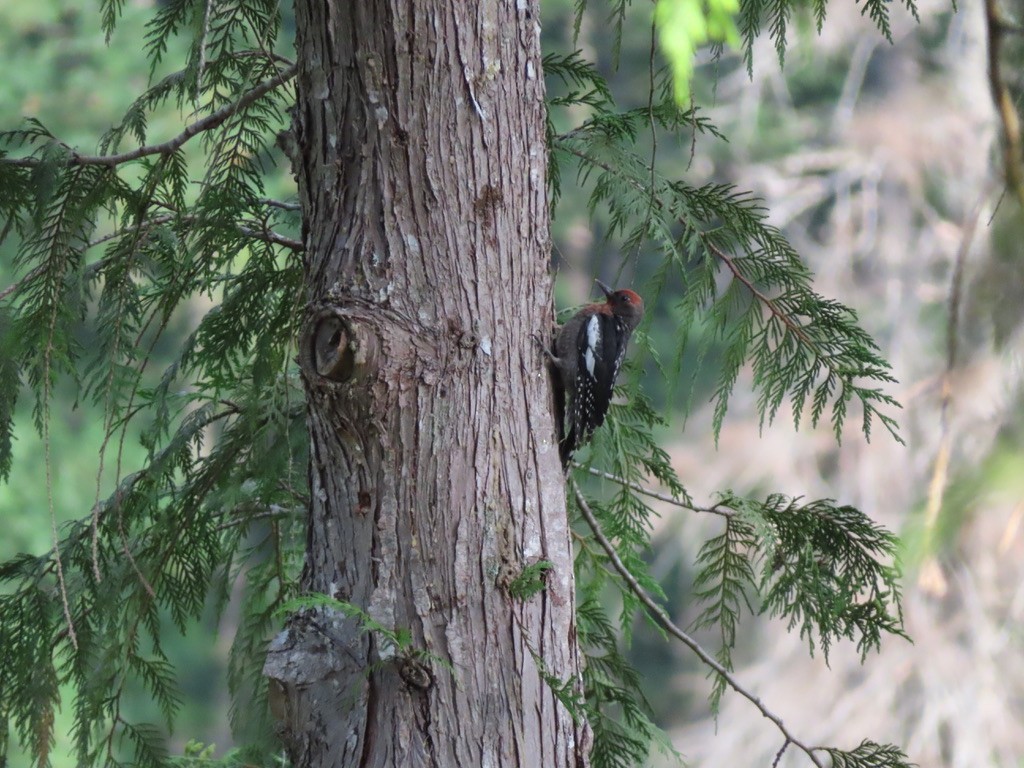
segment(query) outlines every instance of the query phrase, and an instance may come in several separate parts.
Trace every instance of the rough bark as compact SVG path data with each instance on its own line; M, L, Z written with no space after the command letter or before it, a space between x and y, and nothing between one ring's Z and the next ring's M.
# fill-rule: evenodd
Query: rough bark
M589 734L556 698L542 674L578 681L571 546L545 366L531 337L551 327L544 107L537 3L533 0L363 0L297 3L298 92L296 170L306 225L306 274L311 310L299 353L307 386L311 446L309 539L303 587L360 606L381 627L410 633L408 643L397 649L366 622L323 607L297 615L273 642L266 667L285 745L298 766L545 766L585 766ZM511 597L506 587L526 566L543 559L553 564L543 591L525 601Z

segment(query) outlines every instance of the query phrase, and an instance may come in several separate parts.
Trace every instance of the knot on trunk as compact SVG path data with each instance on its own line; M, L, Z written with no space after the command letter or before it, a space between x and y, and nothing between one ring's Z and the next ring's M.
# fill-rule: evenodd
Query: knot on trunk
M337 307L327 307L319 310L311 317L304 328L300 342L300 364L310 381L322 379L340 383L363 377L377 366L378 341L375 329L364 323L360 322Z

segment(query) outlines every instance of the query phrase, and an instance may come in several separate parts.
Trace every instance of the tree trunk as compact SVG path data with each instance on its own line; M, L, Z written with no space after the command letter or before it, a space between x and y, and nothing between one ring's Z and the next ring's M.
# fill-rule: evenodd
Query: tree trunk
M364 609L363 618L324 606L303 611L273 642L267 663L272 703L295 766L577 767L588 763L589 731L558 701L544 676L579 685L571 545L545 365L530 335L546 335L551 326L544 96L537 0L360 0L297 3L298 94L296 171L304 217L310 317L299 351L307 389L311 445L309 537L303 587ZM552 563L543 591L522 600L507 589L525 567L542 560Z

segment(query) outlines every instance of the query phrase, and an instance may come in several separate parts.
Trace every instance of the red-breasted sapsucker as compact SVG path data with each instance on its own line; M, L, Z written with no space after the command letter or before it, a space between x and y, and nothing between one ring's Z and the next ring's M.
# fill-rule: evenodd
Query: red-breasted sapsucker
M611 401L615 380L624 359L630 336L642 319L644 307L643 299L632 290L622 289L613 291L600 281L595 281L606 295L606 301L585 306L559 329L555 339L554 352L547 354L557 370L555 401L560 440L560 454L563 466L567 466L574 451L589 439L594 430L602 424Z

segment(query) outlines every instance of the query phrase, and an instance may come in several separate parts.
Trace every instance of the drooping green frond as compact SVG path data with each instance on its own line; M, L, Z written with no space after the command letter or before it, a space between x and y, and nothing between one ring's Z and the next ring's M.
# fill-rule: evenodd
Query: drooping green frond
M815 21L817 32L820 34L823 28L826 16L828 0L813 0L812 5L812 10Z
M568 54L547 54L543 60L543 67L548 85L548 107L546 111L546 133L549 146L553 144L558 131L555 124L555 117L559 107L577 108L582 107L606 113L612 100L607 84L594 65L582 57L578 50ZM561 174L560 165L556 157L550 156L548 174L552 213L556 208L560 193Z
M152 20L147 24L146 41L146 52L151 64L150 77L162 60L170 40L184 28L200 28L203 15L203 2L199 0L172 0L161 6Z
M743 43L743 54L749 75L753 75L753 48L765 25L774 44L780 64L784 63L786 49L790 43L788 33L793 15L802 13L809 7L818 32L822 31L826 19L828 0L741 0L737 20L737 24ZM890 20L890 0L864 0L860 12L870 17L881 34L891 43L892 35ZM915 0L902 0L902 4L915 20L919 18Z
M864 4L861 10L861 14L869 16L879 30L891 44L893 40L890 19L890 11L889 7L891 0L864 0ZM915 0L903 0L903 4L909 12L913 15L914 19L919 21Z
M109 200L109 170L101 167L66 169L67 151L53 142L40 148L40 164L34 169L34 214L22 237L22 245L14 266L27 272L15 295L22 301L20 310L11 316L21 355L21 363L36 394L36 420L41 424L45 408L44 403L59 373L76 374L77 348L72 332L73 324L84 311L82 277L83 259L101 207Z
M715 658L728 672L733 670L732 653L736 640L736 632L744 605L752 612L750 601L756 590L756 581L749 554L757 545L753 528L730 516L723 533L706 541L701 548L696 561L697 574L694 580L694 597L705 606L693 624L694 629L704 629L717 632L721 640ZM726 680L719 675L715 675L710 701L713 713L718 713L721 699L726 689Z
M827 660L833 642L845 638L855 643L863 661L871 650L879 649L883 632L905 638L900 598L899 572L895 563L897 538L856 509L825 499L804 504L777 494L759 502L726 494L719 503L720 508L731 510L723 533L705 542L698 557L694 596L705 605L694 627L718 629L722 641L716 658L729 670L736 636L736 626L743 606L786 621L789 629L798 628L801 637L807 640L811 653L820 647ZM716 707L725 687L720 678L713 689L712 702Z
M9 477L12 461L12 446L15 412L20 386L20 369L18 362L21 355L18 349L18 340L13 331L13 327L9 314L4 308L0 306L0 481L6 481Z
M10 722L19 741L45 760L54 742L53 726L55 710L59 702L59 681L52 664L49 640L59 621L59 609L52 599L49 590L35 586L31 586L15 594L0 594L0 639L5 650L0 659L0 710L4 720L4 733ZM0 571L0 578L23 569L35 569L36 565L28 555L4 564Z
M618 67L622 43L623 27L627 19L627 13L632 5L632 0L607 0L607 8L604 12L613 32L611 47L613 66ZM583 18L590 5L590 0L574 0L574 10L573 43L578 42Z
M788 621L790 629L797 626L813 652L816 639L826 657L833 641L847 638L855 642L863 660L870 651L879 649L882 632L905 638L901 605L900 573L894 561L898 544L896 537L858 510L826 499L803 504L779 495L772 495L759 507L746 506L746 510L762 517L768 534L760 542L761 567L760 588L765 613Z
M254 574L242 606L247 619L236 638L240 653L231 678L237 691L254 679L250 666L246 672L239 656L256 653L272 632L267 604L278 605L292 591L299 567L293 555L302 530L300 517L283 504L293 504L292 491L279 485L289 475L278 468L291 464L303 444L300 403L293 392L293 406L284 418L271 418L259 410L259 400L244 401L224 410L206 406L193 410L148 467L125 478L114 495L100 504L98 566L104 576L102 584L94 581L89 518L68 528L60 546L66 570L80 575L67 585L78 646L72 649L57 605L50 599L47 615L28 610L34 595L53 589L54 553L8 563L0 573L6 595L0 600L0 624L9 632L33 621L19 636L47 642L33 669L40 680L48 674L60 685L72 684L75 690L75 728L78 758L84 762L95 761L110 738L121 740L135 760L144 764L157 758L166 733L118 715L127 683L143 687L158 705L168 725L174 718L180 699L174 671L161 647L167 617L182 631L203 613L215 575L224 584L234 583L244 572ZM0 659L2 679L14 681L3 698L15 723L24 723L22 742L41 730L46 711L36 679L18 683L18 671L29 650ZM226 423L214 448L205 455L202 447L208 430ZM122 669L121 673L97 678L95 669ZM298 482L303 473L295 465L291 482ZM262 538L250 538L253 530L262 532Z
M582 582L582 590L577 607L577 627L580 645L585 657L583 676L583 695L589 721L595 738L590 760L596 768L629 768L645 763L656 728L648 717L649 708L644 697L640 676L622 653L614 626L601 604L593 579Z
M101 28L105 35L105 40L109 44L112 35L117 22L121 15L122 9L124 5L124 0L101 0L100 5Z
M821 748L823 752L827 753L832 762L832 768L914 768L915 764L910 762L902 750L892 745L882 745L871 741L865 740L853 750L845 751L834 748Z

